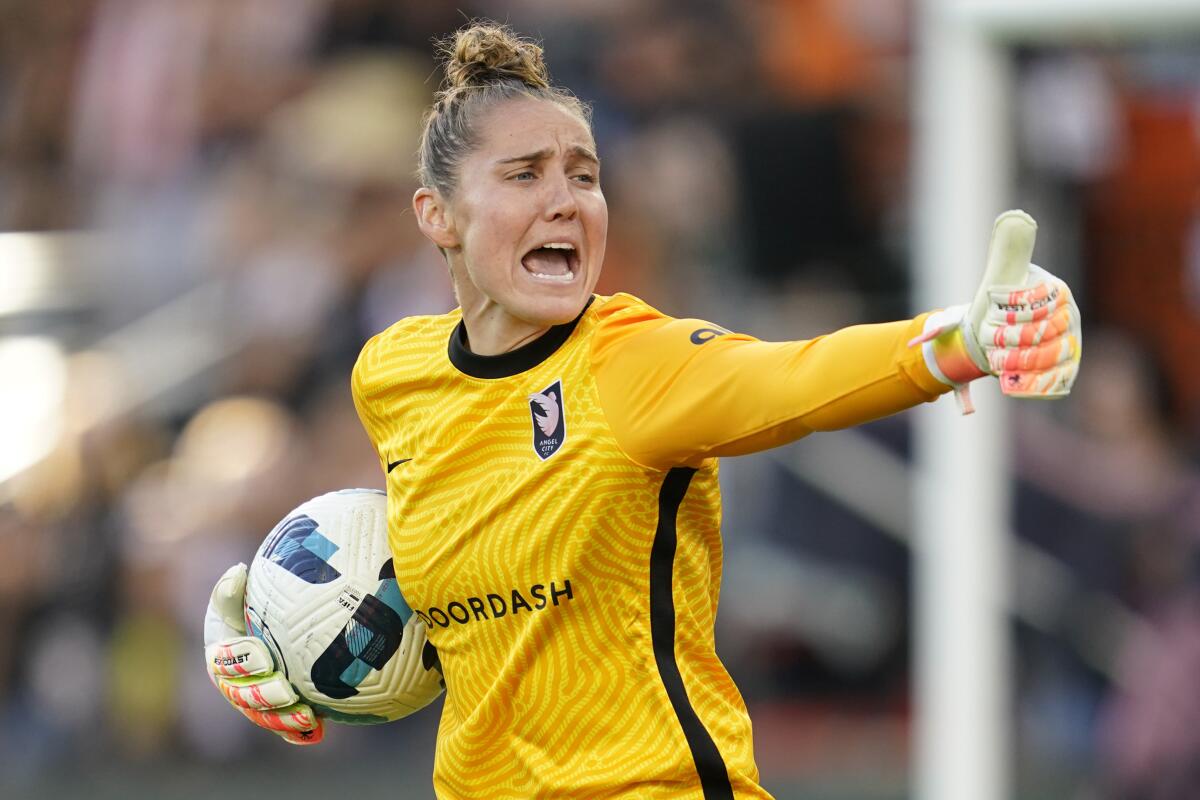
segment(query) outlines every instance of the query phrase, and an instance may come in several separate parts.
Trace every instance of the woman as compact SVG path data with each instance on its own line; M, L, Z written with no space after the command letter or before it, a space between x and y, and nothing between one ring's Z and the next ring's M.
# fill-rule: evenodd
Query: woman
M859 326L805 342L765 343L700 320L671 319L631 296L593 297L604 256L608 217L588 114L578 99L550 85L539 48L495 26L475 25L457 34L446 64L447 82L427 117L414 207L418 226L446 257L461 308L447 315L403 319L367 343L354 369L352 393L387 476L390 536L397 578L441 660L447 692L438 738L434 783L439 798L562 797L769 797L758 783L746 706L714 651L713 634L721 567L717 457L747 453L896 412L1002 368L1051 388L1069 386L1078 357L1078 317L1064 284L1040 272L1038 285L1004 295L1010 327L988 328L986 348L974 344L980 330L961 323L962 309L884 325ZM226 691L254 720L294 741L318 741L321 721L267 674L257 699ZM239 608L245 569L227 574L213 600ZM269 672L252 639L235 644Z

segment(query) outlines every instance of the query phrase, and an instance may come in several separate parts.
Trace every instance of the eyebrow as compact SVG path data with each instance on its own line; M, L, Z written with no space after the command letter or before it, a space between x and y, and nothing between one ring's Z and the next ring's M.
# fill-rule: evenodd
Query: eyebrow
M496 164L505 164L544 161L550 158L553 154L552 149L546 148L541 150L522 155L497 160ZM600 165L600 158L590 149L580 145L574 145L567 149L569 154L592 162L596 165Z

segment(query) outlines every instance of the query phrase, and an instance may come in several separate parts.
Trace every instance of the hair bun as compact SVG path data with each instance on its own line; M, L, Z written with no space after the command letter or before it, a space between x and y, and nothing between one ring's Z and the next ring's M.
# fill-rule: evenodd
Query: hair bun
M534 42L522 39L505 25L475 23L455 33L452 39L442 45L445 56L446 90L452 92L458 89L485 86L511 80L542 89L549 88L549 74L544 61L542 48Z

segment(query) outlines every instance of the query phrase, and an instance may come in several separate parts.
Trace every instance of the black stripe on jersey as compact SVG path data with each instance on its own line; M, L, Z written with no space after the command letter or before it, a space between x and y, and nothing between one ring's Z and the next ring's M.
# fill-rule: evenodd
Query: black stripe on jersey
M673 563L677 545L676 515L696 469L677 467L669 471L660 490L658 523L650 558L650 617L652 645L660 677L682 728L693 757L705 800L733 800L733 793L726 766L712 738L698 717L688 698L675 657L675 613L672 590L673 578Z
M578 316L573 321L552 327L538 338L512 351L492 356L477 355L470 350L466 329L461 319L452 332L448 344L448 358L459 371L476 378L493 379L513 376L531 369L549 358L569 338L596 297L592 295Z

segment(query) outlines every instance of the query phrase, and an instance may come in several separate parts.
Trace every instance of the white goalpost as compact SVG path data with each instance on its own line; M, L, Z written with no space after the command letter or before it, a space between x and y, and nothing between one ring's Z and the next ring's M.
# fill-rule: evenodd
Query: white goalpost
M917 471L913 501L916 637L914 651L916 714L912 796L924 800L1000 800L1014 795L1011 784L1009 587L1010 517L1008 410L995 386L974 388L978 414L959 418L953 403L939 403L916 411L915 440ZM1143 37L1170 38L1200 32L1200 0L921 0L917 6L916 141L914 163L916 307L940 307L972 297L980 276L993 218L1012 204L1011 47L1025 43L1116 42Z

